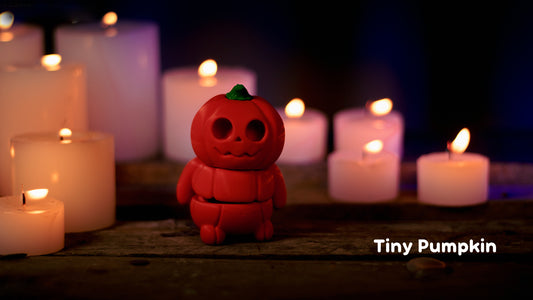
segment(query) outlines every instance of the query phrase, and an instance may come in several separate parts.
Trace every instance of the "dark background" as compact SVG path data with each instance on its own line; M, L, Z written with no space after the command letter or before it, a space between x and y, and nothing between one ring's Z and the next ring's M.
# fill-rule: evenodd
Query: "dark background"
M196 66L207 58L213 58L222 66L241 66L254 70L258 75L258 94L280 107L294 97L300 97L311 107L323 110L331 120L334 113L342 109L363 105L368 100L389 97L395 102L395 109L403 113L406 123L405 160L414 160L423 153L445 150L446 141L452 139L463 126L471 129L472 140L468 151L485 154L495 161L533 162L533 106L531 97L533 81L533 1L505 1L489 4L484 1L398 1L390 0L297 2L293 1L119 1L73 1L1 0L0 10L12 10L18 22L37 23L45 28L46 52L53 53L53 28L61 23L95 21L108 11L116 11L120 19L150 20L159 23L162 71L181 66Z

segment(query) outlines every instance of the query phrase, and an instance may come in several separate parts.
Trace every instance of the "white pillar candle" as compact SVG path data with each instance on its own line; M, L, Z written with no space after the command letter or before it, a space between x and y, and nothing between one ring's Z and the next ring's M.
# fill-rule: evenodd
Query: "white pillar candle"
M38 63L44 52L43 30L39 27L28 24L23 24L13 23L14 17L10 12L2 12L0 15L0 66L15 65L34 65Z
M440 152L423 155L417 159L417 180L418 198L421 203L442 206L467 206L480 204L486 202L488 198L489 180L489 167L490 163L488 157L474 153L464 153L469 142L469 133L467 129L463 129L449 146L449 152Z
M400 162L399 157L395 154L380 150L383 146L382 141L376 140L366 144L366 150L356 152L352 151L335 151L328 156L328 190L331 197L340 202L363 203L374 203L390 201L397 197L399 188L399 178Z
M47 65L47 60L43 58L43 66L21 67L0 67L0 195L12 195L11 185L10 140L13 136L21 133L41 130L54 130L66 126L78 130L88 130L86 82L86 74L83 66L74 64Z
M396 154L401 158L403 154L403 146L404 124L403 117L398 111L392 111L392 101L387 98L368 103L367 108L353 108L340 111L335 114L333 119L334 141L334 146L335 150L341 150L360 151L365 144L374 139L379 139L383 141L385 150Z
M78 232L96 230L110 226L114 223L116 206L114 145L112 136L107 133L74 131L70 137L68 133L61 133L62 140L57 132L31 133L24 134L13 137L12 142L13 170L13 189L24 183L24 187L47 187L52 197L62 200L65 204L65 232Z
M46 195L46 189L38 189L24 192L24 203L22 195L14 196L0 197L0 255L19 254L23 253L29 256L49 254L61 250L64 246L64 207L63 202Z
M325 114L319 110L306 108L304 103L300 98L295 98L288 103L284 110L278 108L277 110L283 120L285 128L285 143L281 154L277 163L286 164L307 164L322 161L325 157L327 145L327 118Z
M116 154L117 161L137 160L155 155L159 149L159 128L158 119L160 63L159 48L158 26L152 22L129 21L119 21L115 25L106 27L99 23L95 23L59 26L55 32L57 50L64 58L65 62L80 62L86 64L88 77L89 126L91 130L110 133L115 136Z
M199 68L193 67L187 67L171 69L163 73L163 118L164 122L163 129L164 134L163 143L164 154L168 158L177 161L186 162L196 156L192 148L190 137L191 124L195 114L204 103L216 95L229 92L237 84L243 84L253 96L256 92L256 75L253 71L243 68L217 67L215 60L206 60Z

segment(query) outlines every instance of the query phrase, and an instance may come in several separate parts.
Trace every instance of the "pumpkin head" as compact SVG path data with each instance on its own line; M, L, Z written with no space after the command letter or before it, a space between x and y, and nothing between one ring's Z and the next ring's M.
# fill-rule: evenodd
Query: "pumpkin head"
M244 86L239 84L234 87L231 92L215 96L206 102L199 110L192 121L191 134L191 142L197 157L209 166L218 168L242 170L252 170L265 169L275 162L281 153L284 145L285 133L282 119L272 105L263 98L255 96L250 96Z

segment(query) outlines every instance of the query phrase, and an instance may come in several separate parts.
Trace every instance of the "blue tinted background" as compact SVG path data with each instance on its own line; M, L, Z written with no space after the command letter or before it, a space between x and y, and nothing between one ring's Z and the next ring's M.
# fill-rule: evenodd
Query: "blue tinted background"
M468 151L486 154L494 161L533 162L533 106L531 96L533 80L533 1L508 1L491 4L469 1L407 1L377 0L341 2L331 1L317 3L282 1L98 1L1 1L0 10L9 9L15 13L17 21L38 23L46 29L46 52L53 52L53 27L76 20L81 22L98 20L109 10L117 11L119 19L143 19L158 22L160 30L162 72L171 68L196 65L208 58L214 58L221 65L248 67L258 73L258 94L280 107L294 97L300 97L310 106L323 110L330 118L340 109L363 105L367 100L389 97L395 102L395 109L403 113L406 123L405 160L415 160L420 154L444 150L447 140L451 140L462 127L470 127L473 137Z

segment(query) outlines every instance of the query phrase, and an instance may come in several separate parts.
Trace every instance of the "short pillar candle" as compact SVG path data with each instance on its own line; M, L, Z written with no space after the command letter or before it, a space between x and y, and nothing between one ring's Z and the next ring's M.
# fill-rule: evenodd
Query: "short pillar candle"
M64 205L62 201L47 196L48 189L36 189L24 192L20 195L4 197L0 197L0 255L21 254L25 254L29 256L49 254L61 250L64 246Z
M400 161L398 155L381 150L383 147L382 141L378 140L374 140L366 144L364 150L359 152L347 151L335 151L328 156L328 187L329 195L335 200L339 202L364 203L374 203L391 201L397 197L399 189L399 177Z
M28 24L14 22L15 18L11 12L0 12L0 66L16 66L33 65L37 64L44 52L44 32L42 28Z
M116 14L110 12L105 15L101 22L61 25L55 31L55 46L66 62L76 62L85 64L87 71L87 82L89 129L112 134L115 140L115 155L117 161L132 161L149 158L157 154L160 145L159 118L160 71L159 26L155 23L147 21L118 20Z
M237 84L243 84L253 96L256 92L256 75L253 71L239 67L219 67L215 60L207 59L197 67L183 67L170 69L164 72L162 81L163 95L163 148L165 157L174 161L187 162L196 156L193 150L190 139L192 121L196 113L204 103L214 95L225 93L230 90Z
M342 150L359 151L367 142L377 139L383 141L385 151L397 154L401 158L403 154L404 118L399 112L392 110L393 106L392 100L385 98L374 101L368 101L366 108L352 108L343 110L336 113L333 118L334 146L335 150Z
M13 136L28 132L55 130L67 126L74 130L88 130L88 117L86 87L86 76L85 67L80 64L61 63L61 57L56 54L42 56L41 65L0 67L0 196L11 196L16 190L11 191L11 159L9 151L10 140Z
M288 103L284 111L278 108L277 110L283 120L285 129L285 144L282 152L278 160L278 164L292 164L299 165L315 163L324 160L327 148L327 126L328 124L326 115L322 112L316 109L306 108L304 102L299 98L295 98Z
M464 153L469 142L470 136L469 130L465 128L460 132L455 140L449 144L448 152L439 152L423 155L417 159L417 180L418 198L420 203L441 206L450 206L454 207L475 205L484 203L488 200L489 178L489 169L490 163L488 157L474 153Z
M62 200L65 205L65 232L80 232L101 229L112 225L115 221L116 202L115 189L115 166L113 137L109 134L97 132L81 131L75 131L71 133L67 130L62 130L60 134L56 132L30 133L13 136L11 149L13 173L13 189L23 184L27 188L46 187L50 190L50 196Z

